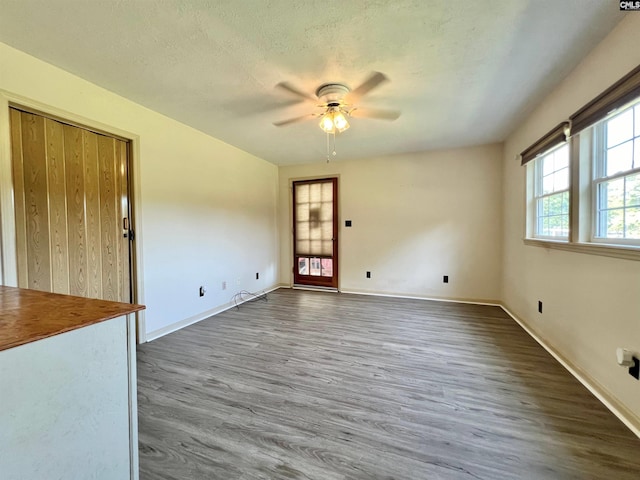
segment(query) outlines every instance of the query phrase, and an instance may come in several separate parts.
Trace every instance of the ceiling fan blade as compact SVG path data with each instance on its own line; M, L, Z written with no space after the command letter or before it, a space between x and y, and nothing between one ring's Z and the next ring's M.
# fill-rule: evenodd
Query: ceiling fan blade
M311 101L315 103L318 99L316 97L309 94L298 89L287 82L280 82L275 86L282 89L294 95L303 99Z
M230 112L242 117L257 115L298 105L302 102L302 100L293 98L290 99L277 101L263 96L252 96L243 98L231 100L223 104L224 108Z
M301 122L318 116L317 114L311 113L312 114L307 114L303 116L293 118L278 122L274 122L273 125L279 127L284 126L295 123Z
M373 89L377 87L381 84L389 80L385 75L379 72L373 72L362 84L350 92L345 96L345 100L351 104L355 104L363 96Z
M364 108L356 107L349 111L349 116L356 118L369 118L387 120L395 120L400 117L401 111L391 110L378 109Z

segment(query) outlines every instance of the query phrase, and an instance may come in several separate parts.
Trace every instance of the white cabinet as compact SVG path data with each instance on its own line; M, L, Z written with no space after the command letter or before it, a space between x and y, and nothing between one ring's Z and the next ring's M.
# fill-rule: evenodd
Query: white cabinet
M124 315L12 348L0 351L0 479L5 480L28 480L45 479L84 480L95 479L114 480L138 478L137 428L134 315Z

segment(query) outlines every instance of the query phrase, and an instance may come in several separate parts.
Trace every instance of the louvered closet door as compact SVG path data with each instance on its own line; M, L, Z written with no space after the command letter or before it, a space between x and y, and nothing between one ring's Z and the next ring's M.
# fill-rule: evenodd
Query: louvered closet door
M294 283L300 285L338 288L338 237L337 194L337 177L319 180L293 182L294 264Z
M12 153L14 182L18 279L20 287L115 301L130 302L130 244L124 219L129 217L127 170L128 145L125 141L96 133L34 114L11 108Z

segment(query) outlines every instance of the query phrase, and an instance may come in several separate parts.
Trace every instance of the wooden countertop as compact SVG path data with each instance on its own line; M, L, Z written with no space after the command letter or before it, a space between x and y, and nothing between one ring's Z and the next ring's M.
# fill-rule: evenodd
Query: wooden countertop
M0 286L0 351L63 333L141 310L145 308L141 305L129 304L49 293L33 290L4 286Z

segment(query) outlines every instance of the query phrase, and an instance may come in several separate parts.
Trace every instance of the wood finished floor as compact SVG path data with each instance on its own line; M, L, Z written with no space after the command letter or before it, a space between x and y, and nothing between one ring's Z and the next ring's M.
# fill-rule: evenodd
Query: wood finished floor
M268 295L268 301L248 303L138 348L140 468L142 480L367 479L393 480L442 479L640 479L640 440L635 436L498 307L494 307L280 289Z

